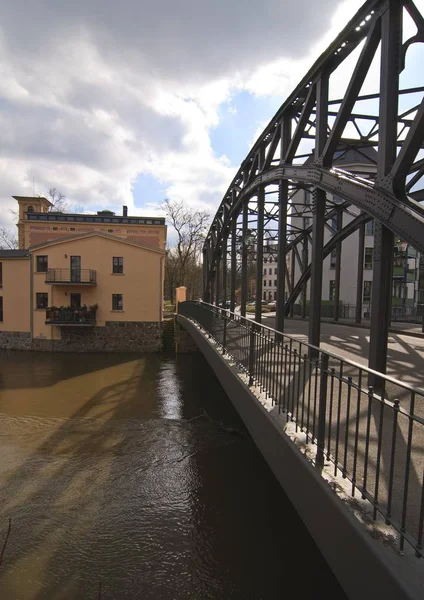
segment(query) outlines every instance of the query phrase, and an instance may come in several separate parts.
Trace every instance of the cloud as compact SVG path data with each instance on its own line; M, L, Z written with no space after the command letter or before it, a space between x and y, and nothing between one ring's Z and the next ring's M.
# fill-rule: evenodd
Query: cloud
M201 0L157 0L153 3L131 0L121 3L110 0L73 1L51 0L36 3L31 0L0 0L0 125L2 133L0 144L0 203L7 208L12 194L32 193L34 180L36 193L44 193L51 185L61 189L71 201L89 208L127 204L136 211L131 185L141 173L152 175L165 184L168 197L183 198L194 204L215 207L238 166L230 163L225 155L216 156L208 132L219 123L219 107L225 102L235 110L232 100L239 90L247 89L251 94L287 94L297 82L301 70L312 58L312 48L320 42L323 31L339 13L339 6L358 6L359 2L342 3L338 0L321 0L319 5L308 0L267 0L261 5L251 0L216 0L212 3ZM7 210L1 210L0 221L9 221Z

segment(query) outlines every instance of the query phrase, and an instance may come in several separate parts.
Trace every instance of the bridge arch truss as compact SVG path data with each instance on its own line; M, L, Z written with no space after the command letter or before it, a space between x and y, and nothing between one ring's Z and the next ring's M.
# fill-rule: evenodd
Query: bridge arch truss
M424 18L412 0L368 0L307 73L270 121L242 163L222 200L208 233L203 249L204 299L217 303L228 299L233 311L239 289L241 313L245 314L249 288L253 281L256 298L255 320L261 322L264 256L274 255L277 272L276 307L276 329L283 331L285 318L293 309L294 302L300 297L304 307L309 290L309 343L319 347L321 322L323 261L332 251L335 256L335 309L337 314L340 289L340 269L343 240L356 235L359 244L357 270L357 321L362 306L363 252L365 224L374 219L375 227L369 359L369 367L385 374L391 307L394 239L401 239L420 252L424 252L424 189L424 71L417 72L414 50L424 48ZM346 68L344 96L333 97L334 82ZM411 72L417 85L405 86ZM372 83L377 88L371 93L365 93ZM331 231L331 239L326 242L325 230Z

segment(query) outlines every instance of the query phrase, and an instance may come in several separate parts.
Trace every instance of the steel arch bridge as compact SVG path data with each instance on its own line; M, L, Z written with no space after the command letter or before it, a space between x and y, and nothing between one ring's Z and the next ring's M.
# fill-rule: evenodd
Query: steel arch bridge
M319 347L321 319L323 260L331 251L335 257L335 311L339 305L342 241L353 234L359 238L357 274L357 321L361 316L365 224L373 218L375 225L369 367L385 374L391 307L394 244L397 237L424 253L424 191L422 186L424 171L424 68L419 73L411 60L412 46L421 48L424 41L424 18L412 0L368 0L307 73L271 120L242 163L222 200L206 238L203 250L204 300L217 303L229 299L232 311L235 307L237 285L241 291L241 314L245 315L249 277L249 253L254 255L256 302L255 320L261 322L264 251L274 253L277 267L276 330L283 331L285 318L300 294L306 301L306 290L309 285L309 342ZM334 97L332 90L337 79L346 81L343 97ZM419 86L404 86L405 74L412 69ZM331 230L331 239L325 243L325 230ZM377 88L373 93L363 93L372 85Z

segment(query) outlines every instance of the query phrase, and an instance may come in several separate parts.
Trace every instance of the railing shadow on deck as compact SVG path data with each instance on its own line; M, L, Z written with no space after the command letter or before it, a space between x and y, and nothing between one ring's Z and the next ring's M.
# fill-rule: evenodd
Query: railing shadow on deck
M375 373L364 366L342 358L224 309L202 302L184 302L179 305L178 313L194 321L217 343L218 351L230 356L240 371L248 377L248 383L263 394L291 426L294 432L303 434L305 444L316 448L315 464L321 472L326 464L333 463L334 477L340 476L350 482L350 496L368 500L372 508L370 515L371 520L382 519L398 531L400 553L405 551L405 542L414 549L417 557L423 556L422 546L424 511L423 505L424 493L424 431L423 406L424 390L414 388L384 374L377 374L383 383L379 393L367 384L368 373ZM402 392L395 397L389 397L385 390Z

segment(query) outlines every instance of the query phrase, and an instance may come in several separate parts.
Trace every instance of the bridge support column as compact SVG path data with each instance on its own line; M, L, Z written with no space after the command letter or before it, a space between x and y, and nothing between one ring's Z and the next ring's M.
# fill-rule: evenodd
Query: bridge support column
M340 298L340 287L341 265L341 257L342 245L339 241L336 246L336 253L335 276L335 282L334 305L334 320L337 321L339 320ZM342 229L342 211L339 209L337 212L337 233Z
M309 343L318 347L320 344L321 307L322 293L323 255L323 248L325 217L326 194L323 190L315 189L313 193L314 213L313 229L312 248L311 273L310 308L309 315ZM311 352L312 356L318 354Z
M374 264L371 303L371 316L369 362L369 368L386 374L388 336L390 321L393 278L393 260L394 234L378 221L375 228ZM380 393L384 392L382 388L384 384L382 379L370 374L368 380L368 384L373 386Z
M264 215L265 193L265 189L262 185L258 190L257 207L257 237L256 244L257 242L256 257L256 293L255 316L255 320L261 324L262 306L263 274L263 249L264 227Z
M215 284L216 285L215 298L215 302L217 306L219 305L221 294L221 278L220 280L221 274L221 265L222 255L220 251L219 253L216 262Z
M398 118L399 75L401 66L402 24L403 5L397 0L388 0L387 8L381 18L381 63L380 72L379 133L376 187L386 187L388 176L396 159ZM369 363L370 368L382 373L386 373L388 334L391 310L394 240L394 234L380 222L375 227L374 261L372 293ZM369 375L368 384L373 385L380 394L384 393L384 382L379 376Z
M364 255L365 245L365 223L362 223L359 228L358 254L357 277L356 301L355 314L355 319L356 323L361 323L362 317L363 288Z
M324 234L325 221L326 192L316 187L313 193L313 230L312 245L310 307L309 318L309 343L318 347L320 343L322 287ZM328 104L329 74L326 72L321 72L321 76L317 83L316 96L316 140L314 154L317 161L325 147L327 138L328 116ZM317 351L311 351L311 358L317 356Z
M247 239L248 221L248 200L245 200L243 207L242 234L242 253L241 276L241 303L240 312L241 316L246 317L247 290L248 283L247 280L247 271L248 249Z
M231 272L230 295L230 308L231 312L234 312L236 303L236 284L237 262L236 245L237 223L237 219L235 216L232 222L231 241Z
M227 260L227 253L228 239L225 235L223 243L222 260L222 295L223 305L225 309L228 295L227 282L228 277L227 276L228 269Z
M277 282L276 324L275 330L284 332L285 302L286 263L287 216L288 186L288 180L281 180L279 183L279 190L278 194L279 202L278 242Z

